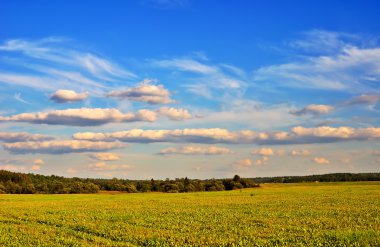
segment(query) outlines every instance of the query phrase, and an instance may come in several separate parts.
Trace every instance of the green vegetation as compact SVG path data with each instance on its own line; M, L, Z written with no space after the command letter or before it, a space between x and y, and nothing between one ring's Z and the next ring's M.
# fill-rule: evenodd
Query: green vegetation
M47 176L32 174L17 173L3 170L0 170L0 193L19 194L32 194L36 193L45 194L67 194L90 193L96 193L100 190L113 191L119 191L132 193L141 192L168 192L172 193L183 192L212 191L219 191L257 187L260 185L254 183L252 179L244 179L236 175L231 179L216 179L202 180L185 178L172 180L168 179L164 180L129 180L113 178L114 179L66 178L53 175Z
M322 182L365 181L380 181L380 173L361 173L357 174L347 173L340 173L319 175L303 176L272 177L256 178L241 178L237 174L231 179L212 179L204 180L183 178L161 180L138 180L116 179L118 178L108 179L74 178L67 178L53 175L49 176L19 173L2 170L0 170L0 194L4 193L15 194L67 194L90 193L96 193L100 190L111 191L119 191L132 193L141 192L168 192L173 193L211 191L218 191L248 188L259 187L259 183L290 183L313 182L317 181Z
M339 183L264 184L259 188L216 192L174 193L136 193L104 192L96 194L46 195L42 194L28 195L0 195L0 246L216 246L380 246L380 182L347 182Z

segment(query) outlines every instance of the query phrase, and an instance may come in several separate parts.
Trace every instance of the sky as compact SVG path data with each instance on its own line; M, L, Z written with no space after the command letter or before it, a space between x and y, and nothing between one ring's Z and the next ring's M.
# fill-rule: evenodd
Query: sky
M380 1L307 1L147 0L125 1L35 1L1 0L0 5L0 169L29 173L78 177L142 179L189 178L225 178L238 174L243 177L306 175L342 172L380 172L380 14Z

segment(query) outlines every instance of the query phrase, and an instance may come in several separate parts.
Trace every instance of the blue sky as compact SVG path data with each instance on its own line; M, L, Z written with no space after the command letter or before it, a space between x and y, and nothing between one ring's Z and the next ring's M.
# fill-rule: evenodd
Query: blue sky
M380 84L380 4L376 1L322 1L314 2L294 1L290 4L283 1L210 1L172 0L143 0L139 1L92 2L87 1L0 1L0 169L68 176L91 177L147 178L188 177L196 178L229 177L236 173L246 177L314 174L334 172L378 172L380 168Z

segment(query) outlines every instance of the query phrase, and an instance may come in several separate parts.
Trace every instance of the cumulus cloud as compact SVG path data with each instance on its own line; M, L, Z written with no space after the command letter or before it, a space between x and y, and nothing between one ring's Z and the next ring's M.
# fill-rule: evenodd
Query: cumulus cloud
M380 100L380 94L362 94L362 95L355 97L345 102L344 101L344 105L358 105L362 104L367 105L376 105Z
M248 159L240 159L242 160L238 160L233 163L233 166L237 168L248 168L252 166L253 164L252 160Z
M270 148L262 148L258 150L254 150L253 149L252 154L256 154L264 156L268 156L273 155L276 153Z
M170 119L176 121L180 121L193 118L192 117L192 116L188 111L188 110L180 108L179 109L171 107L170 108L166 107L162 107L156 112L160 115L166 116Z
M255 163L255 165L260 166L260 165L264 165L269 161L269 157L265 156L260 157L262 158L256 160Z
M33 161L34 164L33 165L30 169L30 170L35 171L40 170L42 165L45 163L42 159L37 159Z
M21 153L19 154L28 153L36 153L57 154L68 153L91 152L96 152L125 147L125 144L120 143L116 142L92 142L88 141L68 140L58 140L56 141L30 142L23 142L7 143L3 144L3 148L8 151L12 153Z
M78 170L74 168L70 168L66 169L66 172L70 174L73 174L78 173Z
M330 164L330 161L324 157L314 157L313 160L314 163L319 164Z
M193 155L197 154L204 155L214 155L231 154L233 153L230 149L222 147L212 146L202 147L204 146L183 146L181 147L171 147L161 150L158 154L164 155L177 154Z
M131 166L127 165L111 165L107 164L104 162L97 162L99 163L91 164L88 166L91 171L98 171L96 172L102 171L100 172L107 171L122 171L126 170L131 169Z
M0 141L7 142L13 142L32 141L45 141L54 139L53 137L37 134L32 134L25 132L0 132Z
M143 109L138 111L137 113L123 113L116 109L110 108L80 108L78 109L54 110L53 111L32 113L24 113L11 116L1 117L0 115L0 121L26 122L36 124L62 125L79 126L95 126L109 123L132 122L138 121L153 122L157 120L157 113L153 111Z
M375 140L380 138L380 128L373 128L331 127L327 126L308 128L299 126L292 128L290 132L283 131L261 132L256 132L251 130L231 131L224 129L217 128L205 129L185 129L163 130L150 130L134 129L126 131L113 132L109 133L83 132L75 133L72 138L79 140L98 141L115 141L147 143L156 142L191 143L223 143L232 144L255 143L261 145L290 144L324 143L355 140Z
M3 164L5 165L0 165L0 170L6 170L16 172L21 172L26 170L26 167L24 166L18 166L11 164Z
M149 81L145 81L136 87L123 90L119 90L113 91L107 94L108 97L115 97L121 99L125 99L135 101L145 102L151 104L166 104L174 102L170 97L171 95L169 91L165 89L163 85L157 85L149 84L150 80Z
M102 161L115 161L120 159L120 156L118 154L114 153L93 153L95 154L90 154L89 156L94 159Z
M291 150L289 154L292 156L308 156L312 153L308 150L304 149L298 149L300 150L293 149L295 150Z
M305 115L309 114L317 116L317 115L321 115L330 113L334 108L334 107L327 105L318 105L313 104L306 106L303 108L298 110L294 110L290 111L291 114L297 116Z
M50 100L55 101L53 102L59 103L76 102L81 101L87 98L88 97L88 93L76 93L75 91L69 90L58 90L50 96Z

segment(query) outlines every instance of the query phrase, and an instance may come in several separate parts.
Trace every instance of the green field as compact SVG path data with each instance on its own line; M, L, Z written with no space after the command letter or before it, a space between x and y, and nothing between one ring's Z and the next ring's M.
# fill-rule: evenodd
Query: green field
M260 188L232 191L166 194L162 193L116 194L68 195L0 195L0 246L380 246L380 182L363 182L349 183L338 183L268 184L263 184Z

